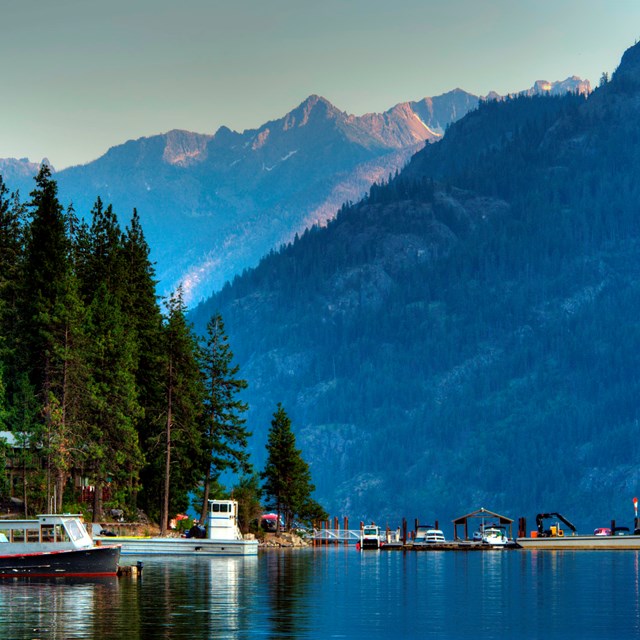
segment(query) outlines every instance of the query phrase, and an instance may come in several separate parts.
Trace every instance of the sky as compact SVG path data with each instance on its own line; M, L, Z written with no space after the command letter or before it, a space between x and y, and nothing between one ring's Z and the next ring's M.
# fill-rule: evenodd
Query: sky
M401 102L435 96L458 87L480 96L493 90L503 94L528 88L537 80L557 81L576 74L596 86L603 72L613 73L623 52L640 37L640 0L619 0L267 0L0 0L0 158L27 158L38 163L45 156L56 169L90 162L124 141L180 129L211 134L223 125L238 131L255 128L268 121L282 117L311 94L322 95L340 109L355 115L386 110Z

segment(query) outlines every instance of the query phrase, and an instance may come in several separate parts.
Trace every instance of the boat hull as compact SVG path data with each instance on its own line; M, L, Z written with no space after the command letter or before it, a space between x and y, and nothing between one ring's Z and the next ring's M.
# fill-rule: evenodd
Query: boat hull
M20 554L0 555L0 578L29 577L92 577L113 576L117 575L121 548L116 545L81 549L39 552Z
M577 535L575 536L564 536L542 537L533 538L527 537L517 539L517 543L524 549L575 550L640 550L640 535L616 536L607 536Z
M373 539L369 538L361 541L360 546L362 550L376 550L380 549L380 539Z
M220 556L254 556L258 554L258 542L254 540L226 540L179 538L151 538L120 537L112 539L122 546L122 555L157 555L172 556L183 555Z

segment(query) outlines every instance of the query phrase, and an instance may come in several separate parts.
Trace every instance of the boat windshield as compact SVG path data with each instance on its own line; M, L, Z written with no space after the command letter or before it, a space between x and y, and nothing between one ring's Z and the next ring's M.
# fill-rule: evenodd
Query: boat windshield
M378 531L377 532L377 528L365 528L364 531L364 535L377 535Z
M75 520L67 520L65 523L65 527L72 541L76 541L84 537L84 533L78 521L74 519Z

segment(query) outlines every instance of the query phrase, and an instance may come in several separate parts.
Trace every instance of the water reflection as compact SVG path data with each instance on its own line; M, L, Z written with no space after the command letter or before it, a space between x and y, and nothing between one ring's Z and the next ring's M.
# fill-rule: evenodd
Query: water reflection
M265 553L261 573L262 586L268 594L270 606L269 616L270 626L270 638L291 638L304 637L310 628L309 617L313 602L310 601L308 588L314 562L314 554L295 550L288 551L272 551Z
M146 562L141 585L135 590L137 597L136 628L129 628L129 637L180 638L206 637L217 638L234 638L245 637L250 624L250 604L256 589L258 562L258 557L241 558L227 557L204 558L162 559ZM128 607L133 599L130 594L126 594L125 599Z
M155 638L224 638L242 640L258 637L314 639L338 637L373 640L392 638L471 639L495 640L510 637L557 639L640 636L640 554L636 552L419 552L357 552L353 547L266 552L252 558L227 558L143 559L145 566L142 579L0 581L0 638L93 638L121 640Z
M4 638L80 638L99 637L102 631L99 612L110 605L117 597L118 587L118 580L115 576L96 579L73 579L69 578L43 579L14 579L0 581L0 635Z

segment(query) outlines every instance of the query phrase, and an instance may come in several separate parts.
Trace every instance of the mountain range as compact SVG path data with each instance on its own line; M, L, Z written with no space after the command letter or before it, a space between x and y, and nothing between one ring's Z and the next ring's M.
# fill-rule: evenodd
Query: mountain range
M345 201L358 201L372 184L398 172L425 143L440 140L447 127L478 106L480 98L458 89L442 95L398 104L382 114L348 115L320 96L311 96L283 117L239 134L223 126L213 135L174 130L162 135L132 140L112 148L95 161L55 173L62 203L73 203L76 213L87 218L97 196L111 205L122 220L128 220L134 207L138 210L156 264L160 293L167 294L183 282L186 302L202 300L246 268L256 265L262 256L290 240L313 224L325 224ZM26 160L0 159L0 171L9 187L28 195L39 165ZM562 82L538 82L525 94L589 93L589 83L574 76ZM493 92L486 99L503 99Z
M280 401L291 416L299 444L317 485L317 498L334 516L347 515L395 526L401 516L442 523L481 506L515 517L560 511L584 531L616 518L619 525L633 526L632 499L639 485L640 363L640 227L638 220L640 153L640 44L626 51L616 72L589 95L515 95L503 100L486 101L451 125L444 136L413 155L405 169L384 184L374 185L360 202L345 204L333 220L308 230L196 308L192 318L200 330L214 311L222 312L242 375L247 379L255 458L259 468L271 413Z

